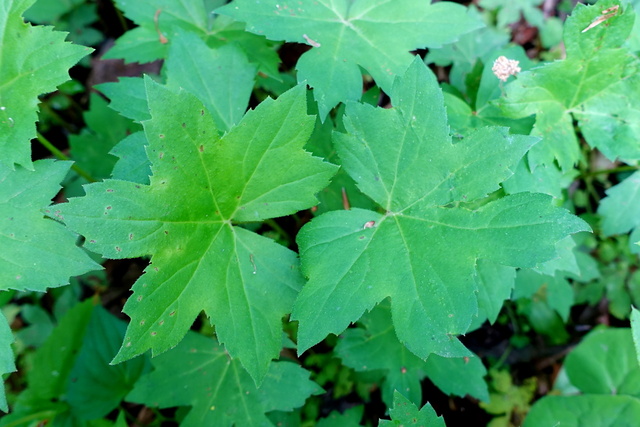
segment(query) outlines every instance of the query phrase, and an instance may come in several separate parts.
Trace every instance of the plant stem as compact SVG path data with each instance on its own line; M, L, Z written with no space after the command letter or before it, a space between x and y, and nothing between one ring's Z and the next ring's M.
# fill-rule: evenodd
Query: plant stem
M628 165L629 166L622 166L614 168L588 172L582 173L578 176L579 179L584 178L591 177L603 174L617 173L621 172L634 171L640 170L640 167L636 166L632 166Z
M57 148L41 134L38 131L37 138L40 143L51 152L53 156L60 160L72 160ZM74 163L71 167L76 173L85 179L90 182L96 182L96 180L87 172L78 166Z
M291 243L291 240L287 232L273 219L266 219L264 222L284 238L287 242Z

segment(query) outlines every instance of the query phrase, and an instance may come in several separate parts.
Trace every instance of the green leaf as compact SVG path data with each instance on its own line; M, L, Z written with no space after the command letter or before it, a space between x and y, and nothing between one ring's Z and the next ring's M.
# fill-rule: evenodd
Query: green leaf
M148 144L144 132L137 132L130 135L121 141L109 153L119 158L115 164L112 171L112 178L122 180L148 185L151 174L151 166L145 149Z
M635 351L630 329L602 329L593 331L567 356L564 366L571 383L584 393L601 394L616 394L640 397L640 368Z
M60 401L60 397L65 395L71 372L78 353L82 347L88 323L94 307L92 301L88 300L83 303L77 305L68 311L43 346L38 349L32 358L31 369L27 369L27 380L28 388L20 394L12 413L1 420L0 425L21 425L19 421L27 419L32 422L68 415L69 407L65 402Z
M11 345L14 341L13 335L6 318L3 314L0 313L0 375L3 375L12 372L16 370L13 353ZM8 407L4 387L0 387L0 411L8 412Z
M275 50L276 44L269 41L264 37L246 32L242 23L236 22L224 16L216 16L213 10L220 6L220 2L212 2L205 0L149 0L133 1L118 0L114 3L124 12L125 16L140 26L127 32L115 42L115 46L106 53L103 58L122 58L127 62L149 62L167 57L167 46L183 33L188 32L200 38L211 48L216 49L226 45L232 45L242 51L258 68L261 73L278 79L278 70L279 58Z
M273 426L264 413L274 411L290 411L297 407L302 406L308 397L322 391L318 385L309 380L309 373L297 365L289 362L272 362L261 386L257 388L251 378L237 360L231 360L225 350L212 338L189 332L181 343L174 349L153 359L154 370L139 380L131 393L127 396L127 400L155 407L192 406L181 426ZM176 372L176 366L180 366L184 368Z
M314 90L314 95L319 105L319 115L323 120L330 110L340 102L359 100L362 90L362 79L360 67L364 68L384 91L390 91L394 76L403 72L413 59L408 52L418 48L437 47L455 40L461 35L482 26L481 22L467 15L465 7L449 2L441 2L431 5L429 1L397 0L391 3L385 0L323 1L300 3L292 1L264 0L259 3L249 0L236 0L215 11L247 23L247 30L257 34L263 34L270 39L301 43L312 46L311 50L303 54L296 66L299 82L306 81Z
M387 405L392 406L394 392L397 390L415 404L420 404L422 397L420 381L426 376L446 394L461 396L470 395L481 400L488 400L488 390L483 378L487 371L477 357L465 359L460 358L445 358L432 354L426 362L412 354L398 340L393 329L389 304L382 303L360 319L361 328L351 328L344 332L335 350L345 365L357 371L367 371L380 370L384 371L382 390L383 399Z
M364 410L364 406L360 405L351 408L345 411L341 414L337 411L333 411L326 417L321 419L317 422L316 427L359 427L362 425L360 422L362 418Z
M542 27L544 18L542 11L538 8L544 0L482 0L478 3L482 8L490 10L498 10L497 15L497 27L502 28L519 21L524 17L529 24L536 27Z
M112 82L104 83L94 86L99 90L105 94L110 100L109 107L120 113L120 114L137 122L141 122L150 118L145 86L143 78L135 77L120 77L118 82Z
M271 359L277 356L281 348L281 317L288 313L302 283L295 253L266 238L236 226L231 222L256 221L290 214L317 204L314 193L326 186L336 167L310 155L302 149L313 128L314 119L306 115L305 87L299 86L275 100L267 99L221 139L212 117L195 97L183 91L175 93L147 79L147 93L152 119L144 122L153 175L149 186L116 180L86 186L87 197L72 199L68 205L60 205L61 217L70 227L86 236L86 247L111 258L128 258L152 254L151 265L133 287L134 294L123 309L132 319L122 348L114 360L116 364L151 349L154 356L178 344L203 308L216 328L217 336L232 356L239 358L258 384L266 373Z
M111 314L98 305L93 310L82 345L69 376L69 380L66 396L66 400L69 404L74 415L85 420L89 420L103 417L117 407L125 396L132 390L135 383L148 365L148 360L144 358L138 358L115 366L108 364L117 352L125 334L126 323Z
M640 128L637 118L640 107L640 76L637 72L638 60L625 49L619 48L628 35L635 17L631 9L615 0L603 0L592 6L578 4L565 26L564 38L567 54L566 60L549 63L522 73L506 87L506 96L501 106L507 115L517 118L536 114L536 123L532 134L542 136L544 141L532 149L528 156L529 164L533 170L539 165L550 165L556 160L563 171L569 171L580 158L579 144L572 121L577 120L582 134L591 147L599 149L608 158L612 160L619 158L627 161L640 159L640 149L636 142L640 136ZM584 31L594 20L602 16L601 11L619 5L619 12L599 25Z
M100 180L109 177L116 162L116 158L108 154L116 144L133 132L140 130L140 126L109 108L106 101L97 94L92 94L90 100L90 109L83 116L87 126L79 135L69 135L69 143L71 151L71 156L94 180ZM83 177L77 177L74 181L65 183L65 196L70 197L85 194L79 185L88 183Z
M556 243L569 234L588 229L587 225L566 211L552 206L550 196L524 193L506 197L474 207L465 203L481 200L512 174L512 169L536 139L510 134L503 128L481 128L454 145L449 134L442 96L435 78L418 57L403 77L398 79L391 94L393 109L375 108L359 104L348 104L345 123L348 134L334 134L336 147L344 166L362 191L378 203L386 214L358 209L329 212L306 224L298 235L303 271L309 280L296 301L291 319L299 321L298 351L302 352L332 333L338 334L384 298L391 297L393 320L398 339L423 360L432 353L447 357L471 356L454 336L466 332L478 310L475 279L477 261L484 258L505 266L531 267L554 257Z
M0 244L3 254L0 260L0 289L11 289L44 291L49 287L58 287L69 283L69 277L102 268L89 258L83 250L76 246L76 236L55 221L43 217L42 209L46 208L59 190L59 184L69 169L71 162L59 162L51 160L41 160L33 163L33 172L20 167L13 170L8 166L0 164Z
M38 96L44 93L54 91L57 85L69 80L68 69L93 50L92 49L64 42L66 33L54 31L52 27L34 26L25 23L21 16L36 0L5 0L0 7L0 163L12 169L16 163L28 169L33 169L31 158L30 140L36 137L36 128Z
M532 408L525 420L524 427L572 426L589 427L635 427L640 417L640 400L627 396L593 395L584 395L582 396L547 396L537 402Z
M210 48L199 38L195 34L183 32L172 38L166 62L167 82L168 87L182 88L194 95L204 104L212 115L219 131L225 132L238 123L246 111L253 87L256 67L250 64L246 56L237 46L230 44L214 50Z
M603 198L598 207L598 212L602 217L602 231L605 236L627 233L637 228L640 224L640 172L635 172L620 183L606 191L607 197Z
M445 427L444 419L438 417L435 411L429 403L425 404L419 411L416 406L398 392L394 392L394 408L389 410L391 421L385 420L380 420L379 426L384 427L398 426L401 427L413 426L428 427Z
M640 312L634 307L632 307L630 322L631 322L632 335L638 363L640 366Z

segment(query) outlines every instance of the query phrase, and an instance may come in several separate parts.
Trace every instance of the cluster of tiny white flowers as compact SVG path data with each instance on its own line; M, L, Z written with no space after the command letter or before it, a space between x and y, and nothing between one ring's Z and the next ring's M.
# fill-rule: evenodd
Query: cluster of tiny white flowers
M503 56L499 56L495 61L492 68L492 71L497 78L505 83L509 76L514 76L522 70L519 66L519 61L515 60L511 60Z

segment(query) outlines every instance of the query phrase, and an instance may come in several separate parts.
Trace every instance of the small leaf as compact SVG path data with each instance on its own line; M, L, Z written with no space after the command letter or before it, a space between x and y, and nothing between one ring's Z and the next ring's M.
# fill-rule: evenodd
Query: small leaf
M14 341L13 334L4 315L0 313L0 376L17 370L15 365L13 353L11 345ZM4 386L0 386L0 410L8 413L8 406L5 394Z
M299 366L289 362L272 362L261 386L257 389L254 382L237 360L230 360L223 348L212 338L189 332L181 343L174 349L153 359L154 370L140 379L126 400L154 407L164 408L176 406L192 406L181 426L273 426L264 413L274 411L290 411L303 405L308 397L321 391L320 387L309 379L309 373ZM176 372L176 366L184 368Z
M632 335L638 361L640 366L640 312L634 307L632 307L631 318L630 320L631 322Z
M412 403L398 392L394 392L394 408L389 410L391 421L385 420L380 420L379 426L384 427L398 426L401 427L415 426L426 427L446 427L443 418L437 416L436 412L428 402L420 410Z

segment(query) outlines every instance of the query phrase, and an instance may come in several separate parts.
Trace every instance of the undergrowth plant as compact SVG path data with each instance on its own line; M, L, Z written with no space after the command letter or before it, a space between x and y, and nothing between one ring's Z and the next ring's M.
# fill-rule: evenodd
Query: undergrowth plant
M495 416L490 425L556 425L588 420L589 425L633 425L640 418L640 369L630 328L596 328L570 352L555 380L556 392L535 402L536 380L513 383L506 363L511 350L533 345L534 332L551 345L578 344L572 307L603 304L622 327L640 300L638 258L640 235L640 114L639 31L631 1L607 0L574 7L559 38L560 16L543 15L540 1L478 2L484 9L454 3L407 0L386 1L176 0L115 1L114 16L128 29L102 57L140 63L158 62L159 72L95 85L85 112L77 103L84 89L78 80L68 83L70 68L90 54L102 41L96 5L87 1L5 0L0 6L0 284L0 367L9 393L0 395L1 426L33 425L126 426L147 409L154 425L173 422L188 426L341 425L387 425L445 425L424 392L427 381L446 395L464 397ZM515 330L502 356L481 358L469 336L510 322ZM510 42L510 28L526 20L542 32L538 55ZM127 295L107 298L119 286L113 267L133 259L144 268ZM358 401L330 412L319 398L357 397ZM68 145L53 142L61 125L69 132ZM35 154L32 139L47 148L57 159ZM290 65L284 59L288 48L298 52ZM386 409L371 410L377 399Z

